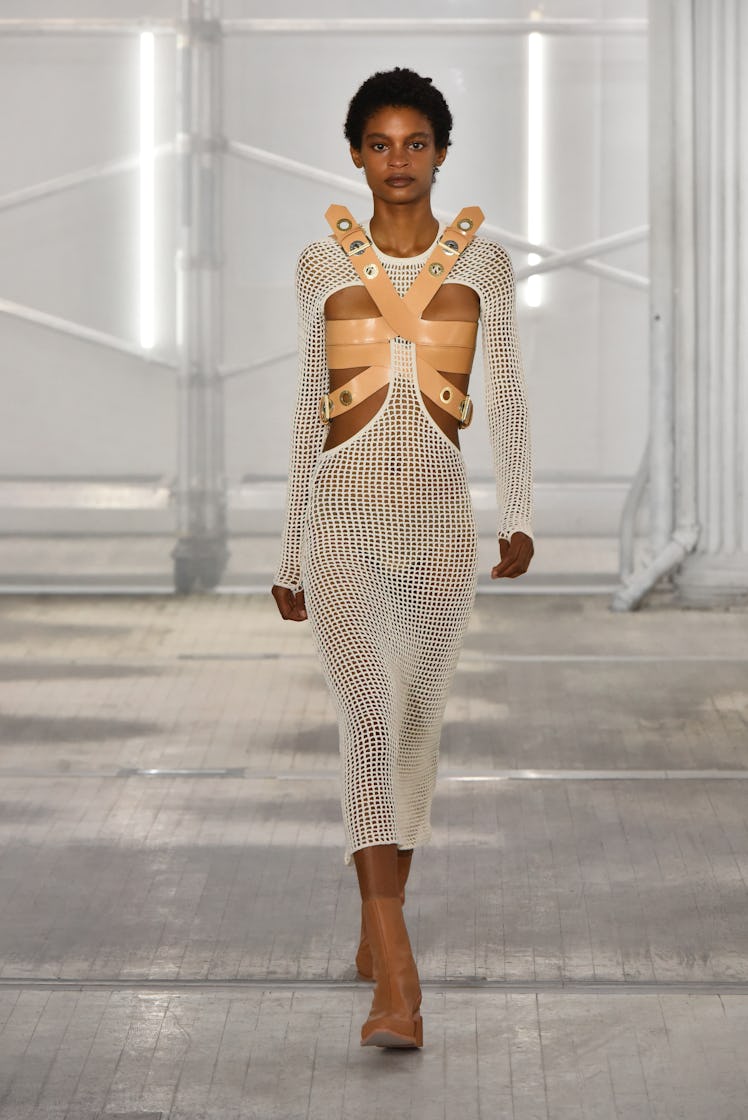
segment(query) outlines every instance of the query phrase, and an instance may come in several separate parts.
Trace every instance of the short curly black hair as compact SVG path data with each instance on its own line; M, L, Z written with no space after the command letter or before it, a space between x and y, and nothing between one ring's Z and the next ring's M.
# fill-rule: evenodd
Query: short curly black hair
M414 108L429 119L433 130L436 149L447 148L451 143L450 134L453 123L451 112L442 93L433 86L431 78L422 76L410 69L396 66L393 70L377 72L363 82L350 101L344 127L344 134L350 145L358 152L361 148L365 123L377 110L389 106Z

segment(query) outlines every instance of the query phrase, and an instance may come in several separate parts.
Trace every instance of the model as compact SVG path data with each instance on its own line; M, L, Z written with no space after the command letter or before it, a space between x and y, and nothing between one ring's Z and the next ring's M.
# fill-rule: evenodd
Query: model
M344 206L331 206L325 214L333 233L305 245L296 270L300 353L282 556L272 592L284 620L309 620L339 721L342 813L346 839L344 862L355 864L362 900L361 942L355 959L360 977L377 980L370 1014L362 1028L361 1045L418 1047L422 1045L421 991L403 914L404 892L414 848L428 842L443 712L476 592L476 530L458 431L469 424L473 408L467 389L480 319L484 365L484 400L492 446L501 518L498 533L500 557L491 578L515 578L526 571L533 555L531 447L524 377L515 323L514 275L508 254L499 244L477 233L484 216L477 206L466 207L446 226L431 214L431 190L450 143L452 120L448 105L428 78L399 67L370 76L351 99L344 130L355 166L363 170L374 201L372 219L360 223Z

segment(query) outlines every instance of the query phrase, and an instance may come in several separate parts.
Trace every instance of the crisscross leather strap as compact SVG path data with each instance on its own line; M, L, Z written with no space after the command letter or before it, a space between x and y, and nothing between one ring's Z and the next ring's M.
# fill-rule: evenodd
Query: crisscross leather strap
M472 401L438 371L437 365L446 372L469 373L472 366L477 330L476 322L424 320L420 317L463 250L472 240L483 219L483 212L477 207L465 207L444 231L408 292L402 298L394 289L365 232L344 206L329 206L325 215L338 241L382 314L381 318L332 320L326 324L328 366L331 370L369 362L369 366L338 389L325 395L320 402L320 415L324 422L364 400L389 381L389 339L399 336L416 343L416 365L419 385L423 394L457 419L459 427L467 427L472 417Z

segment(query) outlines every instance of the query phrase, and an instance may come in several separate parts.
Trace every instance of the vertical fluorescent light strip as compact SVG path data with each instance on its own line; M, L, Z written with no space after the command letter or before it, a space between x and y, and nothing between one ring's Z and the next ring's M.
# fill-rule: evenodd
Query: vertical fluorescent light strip
M154 34L146 32L140 34L140 246L140 343L143 349L151 349L154 345L155 254L154 239L155 232L154 165L155 161L154 152L155 133L154 116Z
M542 242L542 183L544 171L542 164L543 142L543 110L544 88L543 59L543 38L539 32L533 32L528 35L527 146L528 157L527 172L527 209L528 239L533 242ZM531 275L526 279L525 300L527 305L537 307L541 302L543 275ZM541 256L530 252L527 259L529 264L539 263ZM539 18L539 13L533 11L532 18Z

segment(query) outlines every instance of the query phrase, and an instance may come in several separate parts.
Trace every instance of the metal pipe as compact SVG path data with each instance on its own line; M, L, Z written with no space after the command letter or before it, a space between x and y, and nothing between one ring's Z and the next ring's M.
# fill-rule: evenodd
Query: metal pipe
M147 31L156 34L175 34L176 24L174 20L144 17L142 18L69 18L16 18L0 19L0 35L13 36L73 35L78 36L137 35Z
M10 192L0 197L0 211L7 210L41 198L48 197L83 184L107 178L112 175L137 169L140 162L139 154L98 165L91 166ZM173 152L175 146L171 142L154 147L154 156L160 157Z
M219 20L220 31L225 34L358 34L477 34L524 35L540 30L543 34L564 35L646 35L649 21L640 18L596 19L573 18L565 19L472 19L308 18L266 19L238 18ZM61 35L130 35L148 31L158 34L174 34L178 29L177 20L142 18L85 18L12 18L0 19L0 35L17 36Z
M484 18L395 18L276 18L229 18L221 21L221 29L228 34L357 34L425 34L526 35L532 32L557 35L646 35L649 21L637 18L601 19L572 18L549 19L542 16L538 19Z
M597 239L568 250L551 251L547 246L539 246L532 244L532 253L544 252L548 254L543 260L533 265L518 266L515 270L515 276L518 281L529 275L549 272L600 255L646 240L649 235L649 227L645 225ZM632 281L630 286L648 290L650 278L619 270L620 276L625 276Z
M696 220L695 101L694 94L695 80L693 44L695 0L684 6L680 0L674 0L675 25L674 45L675 110L674 114L675 232L674 366L673 385L675 412L675 460L677 484L674 488L674 517L679 528L689 530L697 527L697 451L698 437L696 419L697 368L696 363Z
M634 569L634 546L636 531L636 519L646 488L649 477L650 453L650 441L648 436L638 468L626 497L621 515L619 547L619 573L621 580L625 581L629 579Z
M649 80L650 122L649 151L651 174L650 184L651 262L650 297L650 479L651 547L655 554L664 548L673 526L674 454L673 356L673 266L671 249L676 233L674 222L674 194L673 67L673 33L669 0L653 0L650 10Z
M5 299L0 299L0 313L12 318L30 323L82 341L96 344L117 352L134 356L150 364L163 366L173 370L177 369L173 356L169 357L165 352L156 350L144 350L139 346L102 331L81 325L54 315L21 305Z
M206 590L217 586L229 555L227 549L226 482L223 464L223 382L219 372L222 320L220 271L223 265L220 227L222 42L217 16L219 0L183 0L184 19L177 41L178 168L177 341L179 356L178 401L178 464L175 490L178 538L173 550L175 590L185 593L197 585Z
M252 362L231 366L220 365L217 372L226 380L249 373L254 374L282 361L297 357L298 350L294 348L278 352L256 360Z
M721 424L721 477L723 488L722 550L728 553L736 553L739 547L738 514L738 487L745 483L745 476L739 476L736 469L740 442L739 424L746 422L739 399L738 302L735 297L740 288L738 253L741 237L739 218L740 208L738 197L739 171L740 126L737 98L741 60L737 52L738 36L732 33L739 23L735 0L724 0L721 9L721 65L718 70L723 92L721 99L724 152L720 198L724 209L723 278L725 297L722 303L723 381Z

